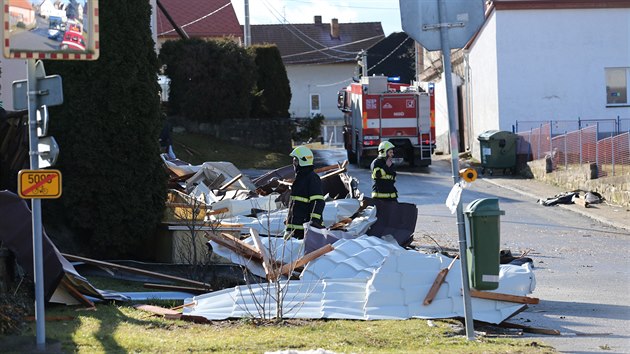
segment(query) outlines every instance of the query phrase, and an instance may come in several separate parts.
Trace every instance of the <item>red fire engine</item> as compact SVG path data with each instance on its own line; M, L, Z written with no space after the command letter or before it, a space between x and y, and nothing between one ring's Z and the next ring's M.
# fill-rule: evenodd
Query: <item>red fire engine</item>
M338 108L345 113L344 138L344 143L349 162L356 162L359 166L367 167L378 154L377 149L380 142L387 140L394 144L394 163L399 164L405 163L411 166L427 166L431 164L431 155L435 147L435 122L433 84L429 88L429 92L420 92L418 88L405 84L387 82L388 78L384 76L362 76L360 82L352 84L338 92Z

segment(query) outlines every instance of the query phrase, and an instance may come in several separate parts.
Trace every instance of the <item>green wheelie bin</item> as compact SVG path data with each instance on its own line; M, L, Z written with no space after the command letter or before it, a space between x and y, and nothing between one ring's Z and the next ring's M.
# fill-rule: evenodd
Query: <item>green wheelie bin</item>
M465 226L466 230L467 248L467 263L470 287L479 290L492 290L497 289L499 284L500 244L500 225L499 216L506 213L499 209L498 198L484 198L475 200L468 205L464 211L466 218Z
M479 135L481 163L482 169L481 174L484 174L487 169L490 175L493 173L493 169L502 169L504 173L508 170L514 174L516 166L516 151L518 135L507 131L492 130L488 130Z

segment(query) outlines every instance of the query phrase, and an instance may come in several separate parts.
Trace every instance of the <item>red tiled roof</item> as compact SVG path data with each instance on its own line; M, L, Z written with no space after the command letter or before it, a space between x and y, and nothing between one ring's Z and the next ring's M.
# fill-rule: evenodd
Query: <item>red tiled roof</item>
M31 9L33 8L31 3L26 0L11 0L10 3L8 2L5 3L9 3L10 7L13 7L27 9Z
M339 34L336 38L331 35L331 25L327 23L297 24L251 25L251 40L253 44L276 44L285 64L316 64L346 62L354 62L358 53L363 49L367 49L384 38L383 30L380 22L366 22L364 23L339 23Z
M181 28L192 38L197 37L226 37L228 36L243 37L243 33L230 0L159 0L175 22ZM158 6L157 29L159 38L166 38L179 37L179 36Z

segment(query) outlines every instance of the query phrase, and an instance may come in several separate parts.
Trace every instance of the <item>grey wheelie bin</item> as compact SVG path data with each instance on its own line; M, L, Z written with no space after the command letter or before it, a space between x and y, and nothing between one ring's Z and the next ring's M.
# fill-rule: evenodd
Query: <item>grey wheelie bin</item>
M488 170L489 174L493 174L493 169L502 169L505 175L507 170L514 173L516 165L516 148L518 135L507 131L489 130L479 135L478 138L480 145L481 165L482 169L481 174L484 174Z

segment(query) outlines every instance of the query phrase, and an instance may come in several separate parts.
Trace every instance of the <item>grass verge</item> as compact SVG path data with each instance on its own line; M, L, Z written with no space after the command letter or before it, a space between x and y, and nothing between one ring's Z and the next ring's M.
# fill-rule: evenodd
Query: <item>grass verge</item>
M63 320L46 322L46 334L49 341L59 342L63 352L93 353L98 352L168 352L259 353L282 350L312 350L321 348L339 353L553 353L553 348L541 346L535 342L505 338L495 338L481 337L473 341L466 340L461 324L453 320L432 321L432 326L425 320L416 319L406 320L355 321L345 320L291 320L276 324L263 324L248 320L217 321L201 324L178 320L167 320L136 309L127 304L98 304L95 311L87 311L65 306L49 306L45 315ZM34 335L35 323L31 324L28 335Z
M194 165L197 165L207 161L225 161L233 163L238 169L274 169L291 164L291 160L289 156L290 151L283 153L268 151L224 141L215 138L209 135L190 133L173 133L172 135L174 152L178 158Z

